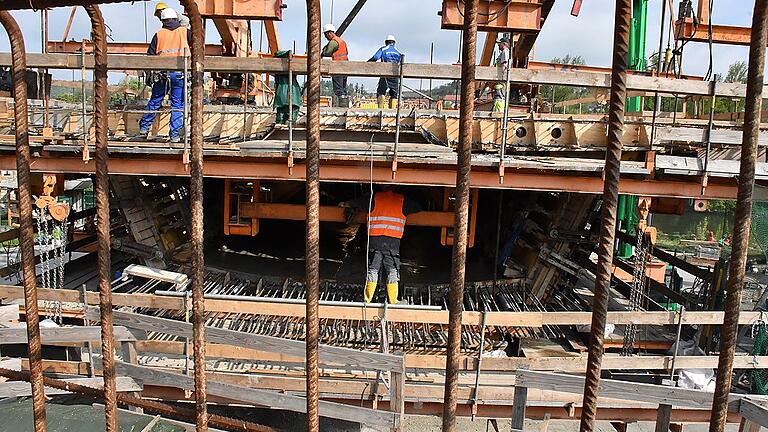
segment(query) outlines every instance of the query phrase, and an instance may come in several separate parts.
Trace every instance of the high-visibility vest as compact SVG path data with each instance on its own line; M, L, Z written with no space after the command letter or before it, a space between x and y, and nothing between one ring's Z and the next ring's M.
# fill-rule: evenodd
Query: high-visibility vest
M374 206L373 210L369 215L368 222L369 236L383 236L400 239L403 235L406 221L406 217L403 213L404 196L391 191L379 192L374 195Z
M346 42L338 36L333 36L332 40L337 42L338 48L332 55L333 61L348 61L348 51Z
M187 35L188 29L181 26L173 30L162 28L156 34L157 39L156 52L158 56L172 56L179 57L184 55L185 51L188 52L189 48Z

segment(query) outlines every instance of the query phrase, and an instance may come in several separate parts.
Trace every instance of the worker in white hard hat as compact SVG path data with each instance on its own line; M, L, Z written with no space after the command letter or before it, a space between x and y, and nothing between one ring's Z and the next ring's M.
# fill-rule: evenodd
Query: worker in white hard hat
M334 61L349 61L347 43L336 33L337 29L333 24L326 24L323 29L324 36L329 41L323 48L321 53L322 57L330 57ZM332 79L334 94L337 104L340 99L347 97L347 76L334 75Z
M399 77L380 77L377 89L377 99L379 108L387 108L386 97L388 91L390 97L389 108L394 108L397 106L399 94L398 95ZM385 38L385 45L378 50L368 61L373 62L379 61L393 63L400 63L404 55L395 47L396 41L395 36L390 34Z
M493 112L503 112L505 104L505 81L506 71L510 64L510 41L508 37L505 36L497 41L498 47L498 54L496 58L495 65L497 68L497 75L498 81L494 84L493 93Z
M146 84L152 87L152 94L146 108L148 112L141 119L139 124L140 136L146 138L156 117L156 113L161 107L167 93L170 97L171 111L169 137L172 142L178 142L182 141L181 132L184 121L183 113L184 105L184 83L185 77L182 71L161 71L151 73ZM179 17L175 10L170 8L166 8L161 11L162 28L154 36L147 51L147 55L173 57L181 57L189 54L189 47L191 43L191 32L180 24Z

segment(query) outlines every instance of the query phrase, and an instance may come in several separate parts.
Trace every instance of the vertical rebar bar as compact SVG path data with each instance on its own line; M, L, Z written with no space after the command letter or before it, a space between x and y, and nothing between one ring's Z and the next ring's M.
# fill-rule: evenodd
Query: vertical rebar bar
M596 275L588 356L580 430L590 432L594 430L594 422L596 417L598 388L600 379L601 365L604 349L603 345L613 258L618 198L626 92L631 8L631 0L616 0L615 12L614 45L608 131L608 144L606 151L604 174L604 187L600 222L601 228L598 244L598 261Z
M462 309L465 275L469 210L472 134L474 106L474 97L476 56L478 0L465 0L464 13L461 83L461 89L459 129L459 141L457 149L457 167L454 238L448 306L449 310L449 326L442 428L443 432L455 432L456 426L459 361L461 346L461 331Z
M320 31L321 13L319 0L307 0L307 82L306 157L306 254L305 260L306 280L306 366L307 432L319 432L319 426L319 318L319 199L320 117Z
M19 214L19 241L26 316L28 343L28 352L34 425L35 432L44 432L46 428L45 398L43 382L41 344L36 285L32 201L30 171L30 157L28 122L27 85L25 80L26 68L26 56L23 35L15 19L6 11L0 11L0 22L8 33L12 57L12 73L16 148Z
M192 33L191 62L191 114L188 119L190 126L190 212L192 255L192 283L193 359L195 390L196 422L197 432L206 432L208 428L207 397L207 390L205 370L205 316L203 292L204 284L204 262L203 191L203 108L204 48L205 38L202 19L197 4L194 0L182 0L181 3L190 21Z
M94 50L94 103L95 147L96 168L95 175L95 187L99 296L101 337L103 364L105 427L106 432L117 431L116 375L115 371L111 281L110 246L110 210L109 197L107 121L108 97L107 43L104 19L97 4L84 7L92 23L92 35Z
M729 268L724 320L721 329L720 350L709 432L720 432L724 430L727 417L727 407L733 372L733 363L736 346L739 315L749 241L753 193L754 189L758 137L761 113L765 59L765 48L768 41L768 1L756 1L753 14L747 85L745 103L745 112L741 153L740 171L734 223L732 249Z

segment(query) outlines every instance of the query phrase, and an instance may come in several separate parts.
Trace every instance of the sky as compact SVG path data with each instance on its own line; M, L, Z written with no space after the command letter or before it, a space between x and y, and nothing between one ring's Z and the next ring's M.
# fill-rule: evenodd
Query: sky
M421 0L369 0L344 34L352 60L366 60L381 46L387 34L395 34L398 48L405 53L408 63L430 63L430 46L434 43L434 63L458 63L460 31L441 30L438 12L442 2ZM589 65L610 67L612 52L614 0L589 0L584 2L579 17L570 16L571 0L558 0L544 25L534 50L534 59L544 62L567 54L583 56ZM144 41L152 36L159 26L159 22L152 16L155 2L136 1L132 3L101 5L113 41ZM284 0L287 7L284 11L283 21L278 23L278 34L283 48L291 48L296 43L297 52L304 52L306 41L306 7L304 1ZM743 26L750 26L753 2L749 0L714 0L712 13L713 23ZM15 10L14 14L23 31L28 52L41 52L40 12ZM708 45L704 43L690 43L685 48L683 70L687 74L704 75L708 67ZM730 63L748 58L748 48L723 45L714 45L714 73L726 74ZM658 49L661 3L668 0L648 0L647 56ZM331 22L338 26L357 0L321 0L323 24ZM56 8L49 13L49 36L51 40L61 40L70 12L70 8ZM83 9L79 7L68 39L80 40L89 37L90 23ZM261 27L260 22L254 22L252 27L254 46L258 47L261 39L263 50L267 49L266 37L260 37ZM210 25L206 36L208 44L220 42L215 27ZM8 39L0 36L0 51L9 52ZM375 79L358 80L370 88L375 86ZM178 0L165 0L172 7L181 10ZM71 78L71 72L58 72L56 78ZM478 44L478 57L486 34L482 32ZM409 85L419 85L418 80L412 80Z

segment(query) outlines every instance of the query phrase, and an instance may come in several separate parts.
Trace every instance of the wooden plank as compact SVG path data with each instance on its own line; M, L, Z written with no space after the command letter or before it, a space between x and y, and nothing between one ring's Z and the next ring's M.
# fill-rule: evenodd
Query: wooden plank
M739 407L739 413L745 418L763 427L768 427L768 408L758 404L748 398L744 398L740 400Z
M761 428L761 425L745 418L742 418L739 428L739 432L760 432Z
M511 82L590 87L595 88L610 88L610 73L561 70L538 70L513 68L510 72ZM628 90L646 91L690 95L711 95L710 82L649 76L629 75L627 79ZM288 73L287 59L264 58L206 57L205 71L231 72ZM397 76L399 72L398 64L355 61L339 62L324 60L321 64L321 72L325 75L340 75L364 77ZM184 70L183 58L116 54L108 56L108 68L113 70ZM404 78L425 78L449 80L461 79L461 69L459 65L437 65L409 63L403 66ZM66 69L81 69L81 59L80 54L54 54L26 53L27 65L31 68ZM719 83L716 88L716 95L726 97L746 97L746 85L737 83ZM493 81L497 79L497 68L478 66L476 70L476 79L483 81ZM294 73L306 74L306 59L294 58L293 63ZM12 62L10 53L0 53L0 66L10 66ZM85 67L93 70L94 61L92 56L86 56Z
M703 143L707 140L707 128L692 128L680 127L662 126L656 128L656 139L663 141L677 141ZM743 132L739 130L723 130L713 129L710 142L723 144L740 145L742 141ZM761 131L759 135L759 145L762 146L768 145L768 132Z
M70 343L101 342L101 327L97 326L82 326L80 327L69 327L49 328L43 327L40 329L43 344L58 343ZM0 328L0 344L27 344L27 332L26 328ZM114 340L118 342L127 341L137 341L137 335L133 332L129 331L126 327L116 326L114 329ZM100 321L97 317L94 321Z
M657 418L655 428L655 432L669 432L672 410L672 406L667 404L661 404L658 408Z
M25 382L5 382L0 384L0 399L16 397L26 397L31 396L31 387L29 383ZM138 382L133 378L127 377L116 377L117 392L139 392L143 390L143 385ZM67 382L101 390L103 389L103 378L99 377L97 378L74 378L64 380ZM45 392L46 396L62 394L68 394L68 391L46 387Z
M306 206L299 204L257 203L240 203L240 217L291 220L306 220ZM454 223L454 212L424 211L407 216L407 224L415 226L444 227L452 227ZM333 206L320 206L319 213L320 221L329 222L345 222L344 208ZM366 223L366 212L361 212L355 220L360 223Z
M302 397L289 395L271 391L255 389L209 380L207 380L207 394L241 402L263 406L273 409L282 409L302 413L306 413L306 399ZM393 413L326 401L320 401L320 416L340 419L375 426L393 427L395 418ZM133 365L120 361L116 361L116 369L117 373L130 376L142 381L143 383L178 388L191 391L195 389L193 378L185 375L165 371L145 366Z
M206 340L212 342L244 347L264 351L281 353L305 359L306 347L305 342L268 336L240 332L227 329L205 326ZM353 366L368 370L380 370L400 372L404 372L404 365L402 357L396 355L359 351L353 349L320 345L320 358L322 362L330 362L331 364ZM115 311L113 315L115 323L142 330L159 332L192 339L192 324L173 320L126 312ZM98 309L89 307L86 313L87 319L95 319L99 316Z
M7 325L15 323L18 323L20 316L20 309L18 304L13 304L9 305L4 305L0 306L0 325Z
M604 397L657 404L666 404L678 407L690 407L708 409L712 406L713 393L704 391L654 385L649 384L603 379L600 381L599 396ZM584 378L577 376L525 370L518 370L516 385L533 388L578 394L583 394ZM745 396L731 393L730 400L739 400Z
M525 417L527 401L527 388L517 383L515 386L512 410L512 420L511 425L513 429L523 430L524 428Z

